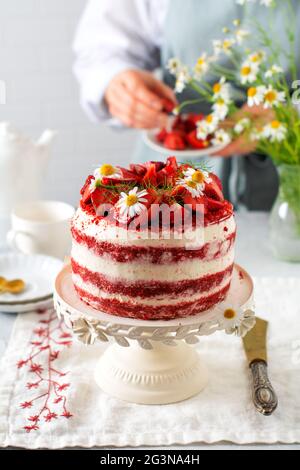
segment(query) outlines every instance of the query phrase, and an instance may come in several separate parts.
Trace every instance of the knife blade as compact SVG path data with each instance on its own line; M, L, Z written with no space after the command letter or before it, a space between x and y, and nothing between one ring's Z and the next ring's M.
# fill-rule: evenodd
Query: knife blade
M243 338L243 343L246 355L252 375L252 388L253 401L256 408L260 413L266 416L272 415L278 406L278 399L270 381L268 377L267 339L268 322L258 317L255 327Z

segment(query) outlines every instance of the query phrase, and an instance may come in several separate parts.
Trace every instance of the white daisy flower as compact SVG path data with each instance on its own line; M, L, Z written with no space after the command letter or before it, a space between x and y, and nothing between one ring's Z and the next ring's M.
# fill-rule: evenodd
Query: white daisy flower
M103 165L97 168L94 173L95 181L94 179L91 183L91 189L96 189L98 185L98 184L102 182L103 178L111 178L116 179L121 177L121 171L117 168L113 166L110 164L103 164Z
M209 68L210 59L207 54L208 53L203 53L198 59L196 64L194 68L194 77L198 80L199 80L208 72Z
M275 89L270 85L265 91L264 96L264 108L267 109L274 107L278 107L281 103L283 103L286 101L286 97L285 92L282 91L282 92Z
M235 124L234 128L234 132L239 135L243 133L245 130L249 128L251 124L251 120L248 118L242 118Z
M140 214L146 207L143 203L147 202L147 198L146 200L145 197L148 193L146 190L138 191L138 187L133 188L135 189L130 190L128 194L123 192L120 194L120 198L115 207L120 211L120 215L122 219L126 219L135 217L135 216Z
M253 53L248 56L248 62L255 64L258 66L262 64L264 61L266 57L266 53L263 51L258 51Z
M172 75L177 75L177 74L180 70L182 66L181 61L177 58L172 58L168 61L167 68Z
M212 107L213 109L213 114L221 121L225 119L228 114L229 110L229 106L228 105L223 98L219 98L213 105Z
M182 66L177 75L177 78L175 86L175 92L178 93L182 93L188 83L191 79L190 73L189 72L188 67L184 66Z
M272 142L281 142L286 138L287 132L287 127L282 123L276 120L275 120L268 124L264 127L262 132L262 136Z
M248 38L250 36L250 32L246 30L239 28L241 29L237 29L235 33L236 39L237 44L240 45L244 42L244 40Z
M246 310L238 305L230 305L225 301L217 307L220 318L219 322L225 331L229 335L233 334L244 337L255 325L256 321L254 312L250 310Z
M247 61L242 64L242 66L240 70L240 75L241 83L243 84L252 83L256 81L259 70L259 68L257 64L250 62Z
M227 82L225 76L221 77L220 81L216 83L212 86L213 92L213 100L217 100L220 98L227 102L230 100L230 86Z
M219 120L217 116L213 114L209 114L211 115L206 116L206 118L202 120L197 123L197 138L202 140L206 139L208 135L213 134L216 130L218 126L219 122Z
M209 172L208 172L205 170L190 168L188 168L188 169L184 171L184 176L191 179L198 184L202 184L209 183L212 181L211 177L209 176Z
M282 74L284 72L283 68L275 64L265 73L265 77L267 78L271 78L275 75Z
M264 96L266 88L263 86L259 86L257 87L250 87L247 92L247 102L248 106L252 107L254 106L258 106L263 103L264 99Z
M231 142L231 138L228 132L227 133L224 129L220 129L216 131L213 140L212 138L212 143L214 146L227 145Z
M228 38L224 40L214 40L213 42L214 52L217 56L221 54L221 53L230 54L232 49L236 42L237 41L233 38Z

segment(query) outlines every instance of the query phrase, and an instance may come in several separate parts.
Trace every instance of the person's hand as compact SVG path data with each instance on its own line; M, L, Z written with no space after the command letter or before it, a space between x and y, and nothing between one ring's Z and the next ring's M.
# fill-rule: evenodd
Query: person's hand
M255 127L261 127L273 120L274 120L275 116L273 109L266 109L262 106L258 106L250 107L248 105L244 105L241 109L234 114L231 118L225 121L221 126L225 129L232 129L239 120L245 118L249 118L252 122ZM230 157L234 155L238 155L240 156L250 154L256 150L257 144L255 141L251 141L248 135L245 133L238 137L222 150L217 152L216 156L225 157Z
M171 100L176 106L177 102L173 90L153 76L150 72L135 70L126 70L113 78L105 92L105 101L109 111L113 117L117 118L124 124L129 127L143 129L163 128L167 123L168 117L167 111L164 108L164 100Z

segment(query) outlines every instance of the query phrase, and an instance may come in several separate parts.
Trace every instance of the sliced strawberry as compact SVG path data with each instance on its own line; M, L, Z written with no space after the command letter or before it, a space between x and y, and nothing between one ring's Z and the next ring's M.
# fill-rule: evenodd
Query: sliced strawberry
M174 185L177 177L177 173L178 167L177 161L175 157L169 157L166 164L157 174L157 181L158 185Z
M145 165L141 164L130 164L130 171L136 175L140 177L143 177L145 174L147 170Z
M186 145L183 137L174 132L170 133L169 133L164 141L164 146L169 149L172 150L184 150L186 147Z
M181 116L177 116L174 121L172 125L172 130L175 131L180 131L184 133L185 133L185 122Z
M203 149L208 148L210 144L208 140L204 140L200 139L197 138L197 130L194 130L187 135L187 140L191 147L198 149Z
M206 197L206 202L208 209L212 211L216 211L220 210L224 208L224 201L220 201Z
M183 200L185 205L190 205L192 206L192 210L198 213L202 213L205 214L207 213L206 198L202 196L200 197L193 197L188 191L184 196Z
M163 143L164 141L167 136L168 132L167 132L166 128L162 128L164 129L161 129L159 133L156 135L156 139L160 142Z
M224 201L224 196L222 190L222 185L220 179L215 175L211 173L210 174L211 181L210 183L206 183L205 188L205 192L206 196L211 197L209 198L215 199L219 201Z
M119 199L119 195L106 188L98 187L100 188L96 188L96 190L92 192L91 197L93 205L96 211L101 205L105 204L109 204L114 205Z
M163 102L163 110L168 113L172 113L175 107L176 106L174 102L168 99L164 99Z
M150 161L146 173L143 178L143 183L148 184L150 184L154 186L157 186L157 175L156 164L151 162Z
M83 187L80 192L82 196L81 202L82 202L85 204L87 204L91 202L91 192L92 194L91 188L91 184L94 179L95 179L94 176L90 175L87 179Z

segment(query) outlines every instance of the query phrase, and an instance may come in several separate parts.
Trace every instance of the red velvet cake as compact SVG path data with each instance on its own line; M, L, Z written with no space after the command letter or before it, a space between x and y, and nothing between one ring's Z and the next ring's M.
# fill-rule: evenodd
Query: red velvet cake
M198 314L206 311L225 299L231 284L234 259L234 247L236 228L232 205L224 199L220 180L214 174L188 164L180 164L171 156L166 163L149 162L145 164L133 165L128 169L103 164L93 176L89 176L83 189L79 208L72 222L72 262L73 280L77 293L83 301L98 310L118 316L152 320L179 318Z

